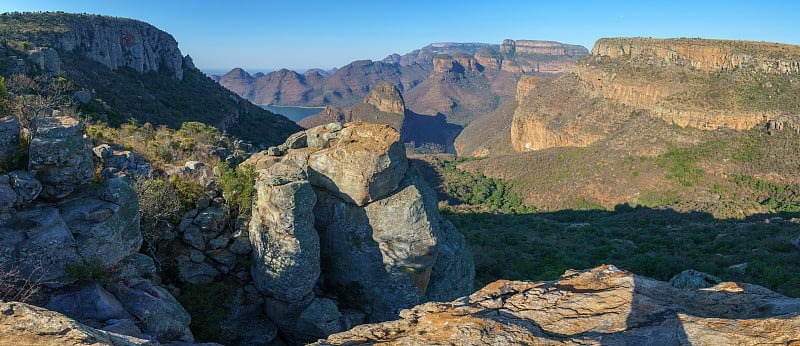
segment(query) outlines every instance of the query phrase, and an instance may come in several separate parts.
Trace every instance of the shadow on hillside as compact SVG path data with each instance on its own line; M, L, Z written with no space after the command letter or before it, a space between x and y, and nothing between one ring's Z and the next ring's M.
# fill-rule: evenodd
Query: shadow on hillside
M791 219L799 217L798 213L756 214L743 219L716 219L710 213L698 212L681 213L667 208L653 208L618 205L613 211L597 210L565 210L526 214L510 214L452 209L443 210L443 215L452 222L465 237L476 263L476 288L499 279L522 280L553 280L569 269L584 269L606 264L612 264L640 275L664 281L687 269L694 269L714 275L725 281L756 283L785 295L800 296L800 279L795 272L800 266L799 250L793 243L800 235L800 225Z
M403 128L403 135L401 139L404 143L414 143L415 147L432 144L437 146L441 146L441 150L450 153L455 153L454 144L456 137L460 134L463 129L461 126L449 123L445 115L440 113L433 115L425 115L406 110Z

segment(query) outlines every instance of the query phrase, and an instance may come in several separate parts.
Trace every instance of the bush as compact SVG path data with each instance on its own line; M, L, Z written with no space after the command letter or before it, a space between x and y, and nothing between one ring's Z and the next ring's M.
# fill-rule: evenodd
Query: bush
M78 264L66 264L65 269L68 277L74 280L89 280L102 283L108 281L108 273L102 262L96 258L90 261Z
M254 182L257 176L255 169L252 165L240 165L233 169L221 162L217 167L220 174L218 181L219 186L222 188L223 196L227 202L231 210L235 210L240 214L244 213L250 210L252 203L252 199L255 192Z

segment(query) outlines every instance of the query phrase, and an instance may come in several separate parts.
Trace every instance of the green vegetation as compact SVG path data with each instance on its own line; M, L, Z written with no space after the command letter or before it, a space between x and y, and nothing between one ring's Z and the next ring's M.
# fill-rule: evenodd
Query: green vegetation
M78 264L70 263L71 264L66 264L65 269L68 277L74 280L89 280L104 283L108 280L108 272L100 259L94 259L90 261Z
M492 212L517 213L528 213L537 209L525 206L522 199L515 189L515 183L487 177L480 173L469 173L458 169L458 164L472 159L460 158L452 160L440 157L432 157L427 162L436 168L444 182L443 195L450 204L457 205L467 205L474 209Z
M779 220L763 214L743 220L718 220L705 213L680 213L667 209L661 210L620 205L615 212L593 210L585 211L564 210L556 212L521 215L510 215L444 210L443 214L464 234L476 262L476 288L498 279L523 280L553 280L568 269L583 269L605 264L612 264L635 273L665 281L685 269L695 269L715 275L725 280L756 283L790 296L800 296L800 278L795 270L800 266L800 257L789 241L800 234L800 224L789 220L793 215L781 215ZM731 266L747 262L747 267L742 273Z
M216 128L197 122L184 122L177 131L164 126L154 127L149 123L141 124L132 119L118 127L112 127L103 122L96 122L87 126L87 133L96 142L111 142L123 145L128 150L134 151L156 167L162 168L167 164L183 165L185 161L199 161L211 167L216 166L220 159L214 152L218 147L232 152L233 142L229 137L221 135Z
M229 311L226 305L230 303L233 298L231 291L224 283L218 282L210 285L196 284L186 284L182 289L178 300L191 316L191 320L190 327L193 332L196 339L208 342L217 342L226 344L230 344L236 340L232 340L230 334L221 328L219 323L228 317Z
M240 165L233 169L221 162L217 167L220 173L219 179L217 183L221 188L223 192L223 196L231 210L236 210L240 214L247 212L251 207L252 199L255 192L254 182L257 177L257 173L252 165Z
M443 199L451 204L464 203L471 207L442 207L441 212L464 234L475 259L477 287L498 279L553 280L568 269L583 269L605 264L613 264L637 274L665 280L686 269L700 270L730 281L756 283L790 296L800 296L800 278L797 274L800 258L791 241L800 235L800 185L789 179L782 183L764 174L792 177L798 162L796 148L797 134L786 130L769 137L763 130L703 132L708 140L693 145L665 143L659 147L660 154L653 156L626 155L595 146L586 148L557 148L517 155L525 160L518 172L503 165L515 164L511 156L481 160L443 159L430 165L437 173L432 181ZM485 191L499 185L518 196L536 196L525 201L537 203L559 197L549 213L535 208L514 215L497 213L497 199ZM628 204L600 205L593 197L598 191L636 196ZM464 171L460 168L505 172L516 180L503 181Z

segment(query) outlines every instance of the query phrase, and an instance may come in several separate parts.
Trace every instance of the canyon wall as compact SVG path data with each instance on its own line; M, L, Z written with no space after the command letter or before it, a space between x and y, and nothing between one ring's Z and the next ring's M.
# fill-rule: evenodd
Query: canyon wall
M562 146L585 146L605 137L621 124L634 115L641 114L663 120L669 124L706 130L726 129L743 130L766 124L769 120L782 114L793 114L799 110L794 98L799 86L796 78L800 70L800 46L762 42L685 39L614 38L598 40L589 56L573 64L567 73L552 82L522 78L518 84L517 101L519 105L512 124L512 145L516 151L527 151ZM513 46L507 44L505 50L513 50ZM593 129L588 124L600 125ZM561 96L568 92L572 97Z

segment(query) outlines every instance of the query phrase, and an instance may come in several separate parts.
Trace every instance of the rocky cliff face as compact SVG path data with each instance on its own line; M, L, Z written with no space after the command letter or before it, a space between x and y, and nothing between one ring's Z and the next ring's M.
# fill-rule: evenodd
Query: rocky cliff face
M176 79L181 79L183 75L183 57L174 38L170 35L146 23L134 20L107 17L92 15L82 15L73 17L66 23L67 31L58 37L54 47L69 52L81 50L86 57L114 69L127 67L139 72L144 72L164 70L170 71Z
M704 130L729 129L743 130L766 124L772 118L797 111L797 103L792 101L796 76L800 71L794 67L800 59L800 47L773 43L692 39L601 39L596 43L591 56L573 65L568 73L551 83L522 79L518 85L517 101L520 105L515 114L512 130L512 144L518 152L561 146L585 146L605 137L633 114L642 113L682 127L690 127ZM558 95L564 93L581 95L568 101ZM593 130L590 124L601 125Z
M427 303L401 312L401 320L361 326L320 341L316 345L337 345L378 342L396 344L458 344L467 340L476 345L515 344L569 345L580 344L616 345L621 344L698 344L702 345L731 344L794 343L800 336L800 299L789 298L755 285L726 282L709 288L695 289L679 289L662 282L634 275L611 266L603 266L585 271L568 271L556 282L531 282L497 281L467 297L449 303Z
M393 318L399 309L432 299L451 299L470 291L474 269L462 236L439 215L434 194L408 162L398 132L385 125L355 122L343 125L332 123L295 134L282 145L256 155L244 163L254 164L260 175L256 185L258 191L249 230L255 264L251 273L259 289L266 293L265 311L286 335L295 340L311 340L348 329L364 321L381 321Z
M687 65L703 71L726 71L748 67L768 73L800 73L800 48L793 45L763 42L693 39L671 39L667 40L642 38L605 38L597 41L592 50L592 55L634 59L640 57L656 57L665 63Z

